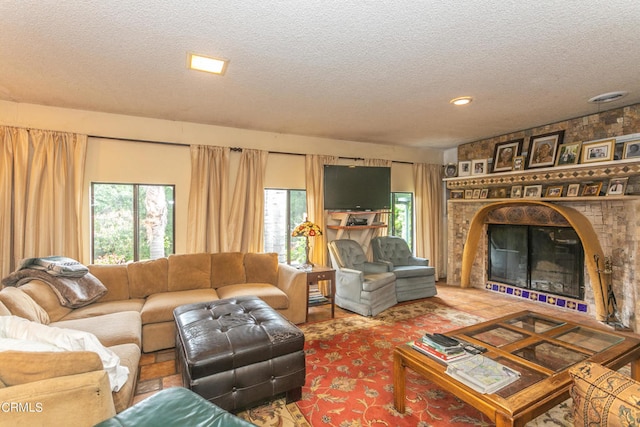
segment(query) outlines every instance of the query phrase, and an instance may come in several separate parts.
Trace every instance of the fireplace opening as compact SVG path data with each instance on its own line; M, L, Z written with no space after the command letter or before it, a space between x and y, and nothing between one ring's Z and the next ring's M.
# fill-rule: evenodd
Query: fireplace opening
M580 239L574 229L569 227L501 224L488 224L489 260L489 280L512 285L522 288L584 300L584 250Z

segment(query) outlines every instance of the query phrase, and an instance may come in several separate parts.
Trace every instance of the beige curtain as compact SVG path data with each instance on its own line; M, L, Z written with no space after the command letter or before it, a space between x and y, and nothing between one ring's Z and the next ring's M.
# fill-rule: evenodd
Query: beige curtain
M389 218L390 218L389 214L380 214L378 221L382 222L388 226L385 228L380 228L375 231L375 236L385 236L389 234L390 225L389 222ZM392 166L392 161L383 159L364 159L364 166L390 167Z
M325 222L324 203L324 165L336 164L338 160L338 156L312 155L305 155L305 171L307 214L308 219L318 225L319 225L324 234L310 239L311 252L310 254L311 262L317 265L324 266L329 265L327 250L327 231Z
M81 235L81 217L84 171L88 136L75 134L40 130L31 130L8 127L0 127L1 148L0 153L0 191L2 203L0 210L0 257L2 278L12 272L20 259L37 256L60 255L80 260L83 251Z
M444 263L441 247L442 227L442 166L434 164L413 164L415 192L416 232L416 255L428 258L431 266L435 267L435 278L439 279L439 273Z
M229 246L227 250L245 252L260 252L264 251L263 242L264 200L264 179L268 152L259 150L251 150L243 149L239 167L229 219Z
M227 222L229 215L228 199L229 177L229 148L206 146L191 146L190 150L191 160L191 175L188 210L187 237L187 253L213 253L225 251L228 246Z

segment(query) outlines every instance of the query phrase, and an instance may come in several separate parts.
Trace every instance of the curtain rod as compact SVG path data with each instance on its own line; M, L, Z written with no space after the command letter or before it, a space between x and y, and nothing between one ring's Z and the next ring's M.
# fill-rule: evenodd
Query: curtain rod
M88 137L96 138L109 139L127 142L138 142L174 146L190 147L193 144L174 142L136 139L116 137L111 137L96 135L88 135ZM267 151L271 154L291 155L302 156L306 155L302 153L297 153L277 151ZM347 157L339 156L339 159L348 160L361 161L365 160L364 158L354 157ZM241 152L243 148L237 147L230 147L230 150L234 152ZM392 163L409 164L413 164L412 162L400 161L392 160Z

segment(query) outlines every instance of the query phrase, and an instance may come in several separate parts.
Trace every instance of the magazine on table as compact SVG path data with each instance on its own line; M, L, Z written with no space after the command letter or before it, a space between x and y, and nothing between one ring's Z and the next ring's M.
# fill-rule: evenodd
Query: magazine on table
M463 360L451 362L447 368L446 373L475 390L481 393L493 393L511 383L517 380L520 376L519 372L482 355L478 354Z

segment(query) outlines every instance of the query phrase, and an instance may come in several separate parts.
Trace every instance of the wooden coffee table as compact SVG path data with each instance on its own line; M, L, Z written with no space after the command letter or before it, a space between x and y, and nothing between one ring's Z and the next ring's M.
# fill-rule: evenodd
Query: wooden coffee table
M631 362L631 376L638 381L640 373L640 339L611 331L591 328L562 319L527 311L517 313L453 331L445 334L487 347L487 351L484 355L520 372L521 376L517 381L491 394L481 394L445 373L446 365L414 349L409 345L401 345L394 350L394 406L400 413L405 412L405 386L406 368L410 368L422 376L450 392L485 414L498 426L521 426L568 398L570 381L568 368L586 359L616 370Z

